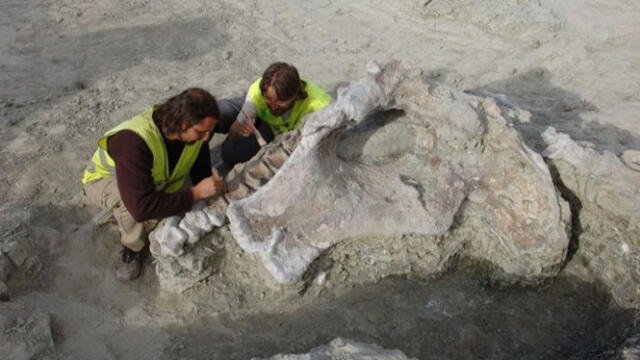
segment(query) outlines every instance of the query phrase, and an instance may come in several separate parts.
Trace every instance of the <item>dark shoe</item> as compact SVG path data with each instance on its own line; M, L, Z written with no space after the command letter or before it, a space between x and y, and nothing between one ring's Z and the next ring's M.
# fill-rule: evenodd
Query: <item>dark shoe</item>
M140 252L133 251L126 247L123 247L120 251L117 258L116 263L115 269L116 279L122 281L129 281L135 279L139 276L141 272L142 262L142 257Z

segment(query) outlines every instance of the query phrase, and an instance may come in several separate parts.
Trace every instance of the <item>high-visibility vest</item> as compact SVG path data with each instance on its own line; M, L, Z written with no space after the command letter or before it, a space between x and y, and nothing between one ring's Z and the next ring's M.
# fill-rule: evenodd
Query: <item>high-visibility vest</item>
M302 118L309 113L313 112L327 105L331 102L331 96L318 86L310 82L305 80L306 83L305 90L307 94L307 98L295 101L292 109L286 122L282 116L276 116L271 113L262 95L260 87L260 79L257 79L250 87L247 94L247 100L253 103L256 107L258 117L267 123L274 135L275 135L295 129L300 123Z
M170 193L180 190L183 186L204 141L196 141L193 145L186 144L171 174L169 174L169 168L167 152L161 131L152 120L153 108L152 108L139 115L118 125L104 134L98 141L98 147L84 173L82 182L85 183L110 176L115 176L115 162L109 155L107 149L107 139L121 130L132 130L143 139L153 154L153 165L151 171L156 191L162 191Z

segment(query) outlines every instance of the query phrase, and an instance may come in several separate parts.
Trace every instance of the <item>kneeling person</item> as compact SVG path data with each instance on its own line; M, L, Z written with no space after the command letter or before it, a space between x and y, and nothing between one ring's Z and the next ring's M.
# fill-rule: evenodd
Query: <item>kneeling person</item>
M302 117L323 107L331 102L331 96L318 86L306 80L301 79L296 68L288 63L278 62L268 67L261 78L257 80L250 86L244 103L235 121L231 124L228 137L222 144L221 155L226 166L229 170L236 164L248 161L261 149L255 134L257 130L267 142L272 141L275 136L294 129L300 125Z
M220 115L216 99L204 89L190 88L177 95L106 132L98 141L98 148L85 171L82 180L87 198L95 205L111 209L120 231L122 247L116 263L116 277L120 280L136 279L140 275L142 259L140 253L146 245L146 235L143 222L181 214L191 210L194 202L221 193L224 187L223 179L217 174L212 173L208 143ZM189 175L191 179L192 187L188 183Z

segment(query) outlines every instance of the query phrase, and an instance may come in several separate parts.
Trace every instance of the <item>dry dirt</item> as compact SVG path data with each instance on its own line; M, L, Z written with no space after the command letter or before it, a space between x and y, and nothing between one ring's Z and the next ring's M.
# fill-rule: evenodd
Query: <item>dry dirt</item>
M149 260L141 280L124 284L114 280L111 268L119 237L113 224L96 229L89 221L98 209L84 206L80 178L99 136L109 128L186 87L202 86L218 97L239 96L272 61L291 61L304 76L329 89L364 75L367 61L400 59L405 66L424 69L435 86L442 85L479 94L505 94L514 105L532 112L534 120L520 129L529 147L542 151L539 132L551 125L577 139L591 142L599 150L640 149L640 3L635 0L556 0L300 1L169 1L1 0L0 9L0 234L3 253L14 251L7 281L11 302L0 302L0 319L13 319L0 338L13 342L0 348L10 358L108 359L245 359L270 356L280 352L304 352L339 336L399 350L416 358L588 358L617 345L635 320L634 309L640 294L619 305L606 291L607 285L562 274L559 279L536 288L496 287L488 283L480 267L466 265L438 279L428 279L406 273L384 279L347 280L323 291L277 285L267 278L260 262L242 252L227 234L220 271L199 288L176 294L161 290ZM46 341L47 330L29 341L31 319L49 319L52 341L39 352L32 347ZM365 273L368 264L342 258L352 244L335 250L335 259ZM19 242L22 256L5 245ZM237 271L225 278L225 268ZM224 138L216 134L214 145Z

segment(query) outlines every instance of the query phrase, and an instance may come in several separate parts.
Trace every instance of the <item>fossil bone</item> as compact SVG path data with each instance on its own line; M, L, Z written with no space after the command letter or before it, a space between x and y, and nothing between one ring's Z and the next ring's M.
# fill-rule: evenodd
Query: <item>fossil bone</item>
M340 92L335 103L308 117L302 129L302 139L288 160L269 182L251 195L232 203L227 211L233 236L244 250L260 253L266 266L278 281L288 283L297 281L315 258L324 250L345 239L370 235L382 236L406 233L435 234L448 231L465 198L470 195L478 203L488 236L477 241L482 249L477 255L495 262L505 270L519 276L541 276L563 260L568 242L565 213L546 166L539 155L526 148L516 132L508 126L496 102L444 90L434 97L419 72L405 72L395 63L390 63L371 76L355 83ZM337 154L338 144L348 142L350 138L340 137L375 111L393 108L403 110L403 125L412 136L393 140L408 143L393 156L383 156L372 160L343 158Z
M229 184L229 193L211 202L203 211L211 223L221 224L225 209L235 241L247 252L257 252L272 275L280 282L287 283L298 281L309 265L321 252L345 239L373 235L382 236L408 233L437 234L449 231L457 214L481 234L476 239L451 237L450 241L468 241L471 255L489 260L514 277L532 278L551 275L565 257L568 240L566 207L555 191L549 172L541 157L526 147L495 101L441 88L431 93L420 71L404 71L396 61L382 67L371 66L371 75L339 90L337 101L307 117L301 129L284 135L264 148ZM385 110L400 112L389 137L377 136L384 128L372 131L365 126ZM187 216L179 224L186 242L206 230L192 221L203 216ZM171 235L169 225L154 233L159 242L169 244ZM352 149L362 147L362 155Z
M184 218L172 217L163 220L149 236L150 240L158 243L161 255L176 257L183 255L185 244L193 245L205 234L209 232L214 228L222 226L227 220L226 213L229 203L247 196L266 183L285 162L300 140L300 130L298 129L280 135L260 150L256 156L244 165L235 174L230 174L226 194L211 199L207 202L198 202L191 211L185 214Z

